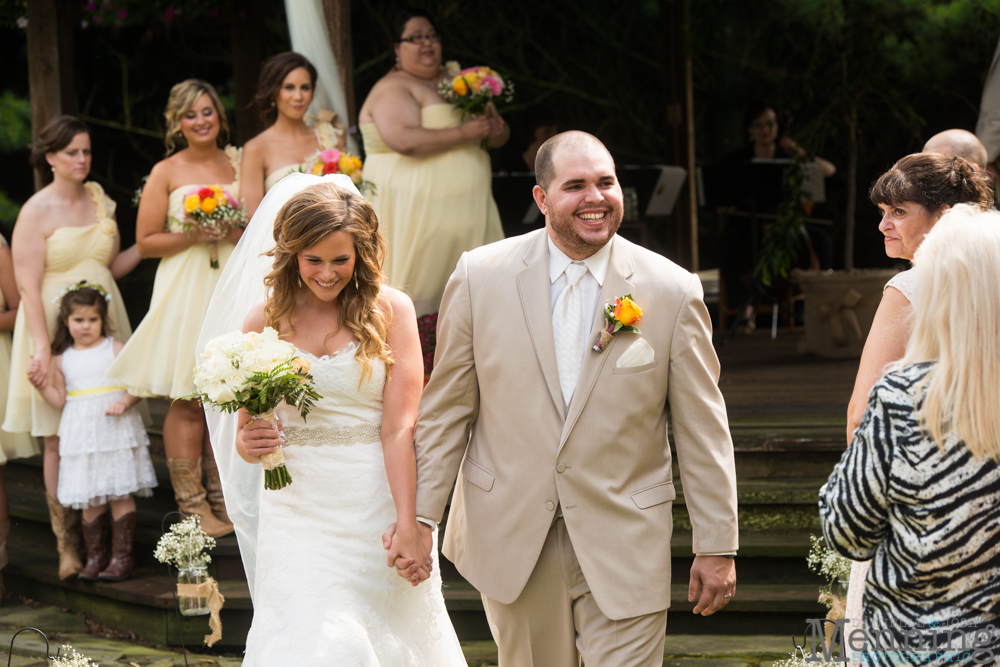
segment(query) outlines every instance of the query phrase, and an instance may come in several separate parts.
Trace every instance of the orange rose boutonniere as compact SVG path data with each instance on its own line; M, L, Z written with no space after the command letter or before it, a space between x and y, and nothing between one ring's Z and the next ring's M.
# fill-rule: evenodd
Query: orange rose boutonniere
M607 327L600 332L599 338L595 343L592 349L601 353L612 339L613 335L619 331L623 330L633 333L642 333L635 325L641 320L643 312L633 300L631 294L615 299L615 303L607 302L604 310Z

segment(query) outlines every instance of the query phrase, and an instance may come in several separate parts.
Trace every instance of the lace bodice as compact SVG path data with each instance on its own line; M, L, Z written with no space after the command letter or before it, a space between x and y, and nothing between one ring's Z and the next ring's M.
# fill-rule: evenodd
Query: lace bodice
M380 359L373 362L371 376L362 379L363 367L355 357L357 344L352 342L333 355L316 356L303 350L298 351L312 363L311 373L316 391L322 396L304 421L295 409L283 404L279 405L276 412L282 423L286 434L295 429L338 428L351 428L369 425L380 425L382 420L383 392L386 377L384 364Z
M885 287L893 287L901 292L903 295L912 305L916 299L917 289L917 274L915 269L911 269L898 273L889 280Z

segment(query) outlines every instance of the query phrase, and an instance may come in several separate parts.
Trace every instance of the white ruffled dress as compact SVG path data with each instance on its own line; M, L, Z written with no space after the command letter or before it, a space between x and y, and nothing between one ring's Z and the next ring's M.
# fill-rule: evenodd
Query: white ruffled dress
M118 417L104 414L110 405L123 397L125 391L105 374L115 358L112 338L106 338L103 342L89 349L79 350L68 348L62 355L62 367L66 382L67 397L60 424L60 465L57 498L62 505L79 509L101 505L109 501L125 499L130 494L148 498L157 482L148 449L149 439L138 410L134 406Z

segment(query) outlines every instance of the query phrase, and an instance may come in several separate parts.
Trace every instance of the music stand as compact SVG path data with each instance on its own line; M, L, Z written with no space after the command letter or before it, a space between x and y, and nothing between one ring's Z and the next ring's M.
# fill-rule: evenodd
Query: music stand
M715 208L732 206L745 209L749 215L751 243L751 263L754 272L750 291L739 312L722 339L719 346L725 346L735 333L742 321L742 315L754 302L763 300L771 303L774 308L772 329L775 325L778 309L792 315L779 299L766 289L757 275L756 268L759 261L758 233L759 229L758 215L761 208L774 208L781 202L784 194L782 186L786 164L769 161L746 163L725 163L700 169L699 196L701 205Z

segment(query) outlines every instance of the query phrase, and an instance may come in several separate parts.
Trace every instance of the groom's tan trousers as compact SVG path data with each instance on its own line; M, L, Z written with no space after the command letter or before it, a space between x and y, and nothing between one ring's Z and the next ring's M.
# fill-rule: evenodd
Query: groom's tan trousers
M601 612L585 579L562 518L558 518L551 527L536 565L519 597L512 604L504 604L483 596L485 608L491 631L499 647L499 667L579 667L581 656L588 667L658 667L662 665L667 611L615 621L608 618Z

